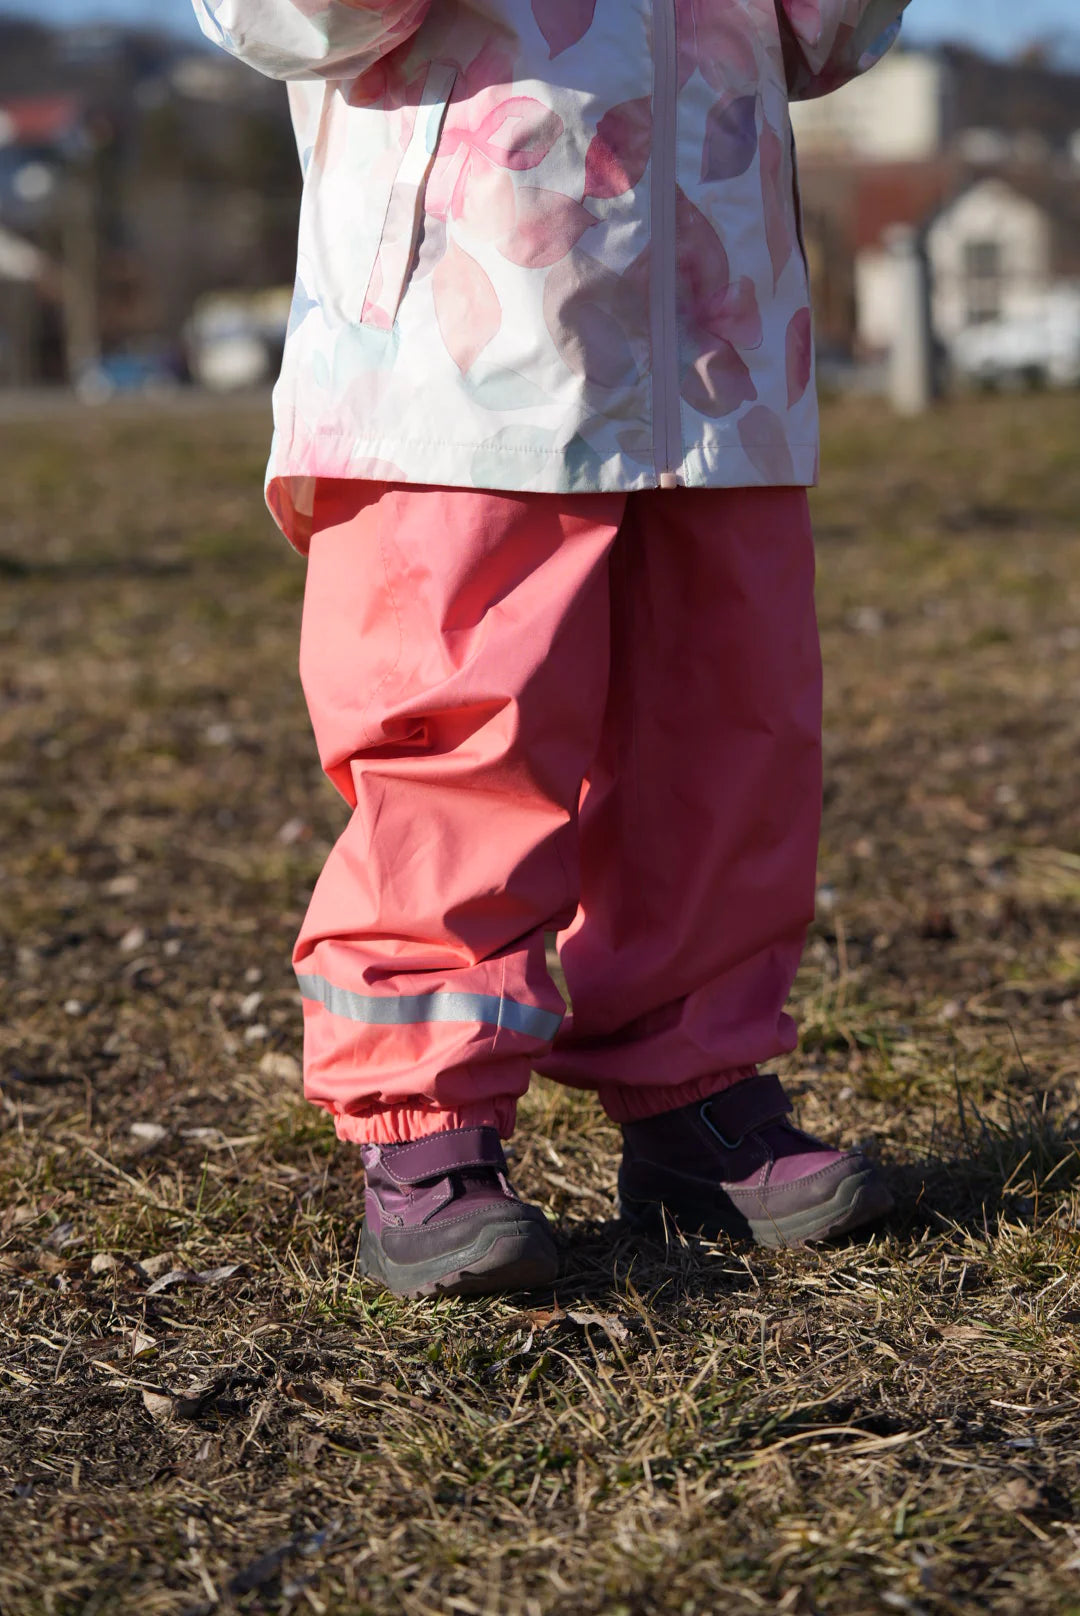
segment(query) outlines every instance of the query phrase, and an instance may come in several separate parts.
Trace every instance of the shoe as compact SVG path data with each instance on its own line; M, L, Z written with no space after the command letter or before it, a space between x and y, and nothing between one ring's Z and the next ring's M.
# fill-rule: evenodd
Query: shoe
M552 1231L541 1209L521 1202L509 1184L507 1164L496 1128L484 1126L439 1132L411 1143L360 1147L366 1178L361 1257L364 1273L400 1296L471 1295L524 1290L551 1285L557 1273L557 1256Z
M712 1235L725 1231L770 1247L803 1244L842 1235L884 1216L893 1206L892 1196L878 1171L859 1150L838 1151L795 1128L788 1119L792 1105L775 1074L753 1074L708 1099L622 1126L624 1148L619 1177L619 1208L622 1218L634 1228L657 1224L664 1212L685 1232Z

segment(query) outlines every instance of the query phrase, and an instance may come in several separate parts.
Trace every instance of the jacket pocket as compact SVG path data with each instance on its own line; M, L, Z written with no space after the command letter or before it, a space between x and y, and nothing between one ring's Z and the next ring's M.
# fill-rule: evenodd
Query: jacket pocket
M457 74L456 66L436 61L429 66L409 141L402 156L390 191L377 247L362 306L361 324L387 329L393 325L412 270L420 229L426 184L437 152L440 137Z

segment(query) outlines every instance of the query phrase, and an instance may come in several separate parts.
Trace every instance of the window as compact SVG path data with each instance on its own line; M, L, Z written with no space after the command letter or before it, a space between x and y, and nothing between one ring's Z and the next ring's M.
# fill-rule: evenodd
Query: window
M967 324L983 323L998 318L1001 312L1003 272L1001 241L973 239L964 243L963 252L964 286Z

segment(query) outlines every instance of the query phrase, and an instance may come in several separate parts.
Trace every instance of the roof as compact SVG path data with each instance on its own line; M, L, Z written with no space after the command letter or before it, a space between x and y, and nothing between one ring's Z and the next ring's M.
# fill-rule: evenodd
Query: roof
M61 141L76 129L80 120L81 110L77 99L67 96L45 96L39 97L9 99L0 103L0 146L11 144L49 145Z
M964 171L954 159L945 158L926 161L868 162L847 158L806 160L800 164L800 188L806 213L830 219L852 253L883 247L889 228L898 225L922 226L964 184Z
M908 225L919 228L955 194L960 182L956 165L948 160L897 164L877 164L872 167L861 166L855 174L853 206L853 247L858 252L883 246L888 230L895 225Z

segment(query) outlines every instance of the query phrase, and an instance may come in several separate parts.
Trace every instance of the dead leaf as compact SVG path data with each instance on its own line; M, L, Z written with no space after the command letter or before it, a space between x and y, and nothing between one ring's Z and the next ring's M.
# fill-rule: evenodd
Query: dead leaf
M279 1389L284 1396L314 1409L322 1409L325 1405L325 1397L317 1385L309 1381L295 1381L282 1376L278 1382Z
M562 1325L568 1321L569 1315L556 1304L552 1307L525 1311L521 1316L523 1322L527 1322L528 1326L535 1331L543 1331Z
M623 1321L616 1316L584 1311L571 1310L565 1315L569 1320L584 1328L593 1327L602 1328L612 1341L620 1344L629 1339L629 1331Z
M165 1421L172 1418L175 1410L175 1401L171 1395L143 1389L142 1398L145 1409L155 1421Z
M231 1277L239 1271L240 1264L233 1264L202 1272L180 1268L172 1269L153 1282L147 1289L145 1294L149 1296L157 1294L178 1284L189 1283L204 1285L219 1283Z
M1042 1491L1026 1477L1018 1475L1008 1481L991 1495L991 1501L997 1509L1010 1513L1029 1513L1040 1509L1046 1504Z
M134 1328L126 1337L132 1359L137 1359L150 1356L157 1352L158 1348L155 1338Z
M116 1258L108 1253L97 1253L91 1258L90 1267L91 1274L100 1274L115 1270L119 1265Z

